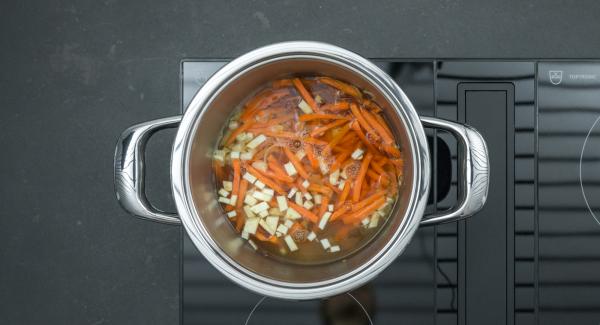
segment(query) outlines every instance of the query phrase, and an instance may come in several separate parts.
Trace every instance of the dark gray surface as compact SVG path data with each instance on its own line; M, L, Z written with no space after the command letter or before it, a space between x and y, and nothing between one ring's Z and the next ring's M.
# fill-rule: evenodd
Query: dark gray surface
M262 1L229 2L178 1L174 2L106 1L19 2L3 0L0 4L0 118L2 155L0 172L0 323L49 324L173 324L178 322L178 292L180 233L179 228L153 224L128 217L115 203L112 185L112 158L115 140L122 129L137 122L173 114L179 111L179 61L185 57L233 57L255 47L280 40L309 39L332 42L371 57L467 57L471 58L544 57L600 57L600 1L581 1L568 6L558 1L526 1L510 4L500 0L483 5L452 1L381 1L377 6L365 1L315 3L284 1L269 5ZM167 182L169 136L160 137L149 146L150 197L164 207L171 207Z

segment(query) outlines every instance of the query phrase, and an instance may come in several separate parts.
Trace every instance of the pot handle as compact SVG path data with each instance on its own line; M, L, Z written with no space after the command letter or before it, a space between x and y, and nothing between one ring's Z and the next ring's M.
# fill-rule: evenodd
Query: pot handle
M117 143L116 148L114 162L114 172L115 190L117 199L125 210L131 214L141 218L168 224L181 224L179 217L173 213L169 213L159 210L148 202L145 192L145 187L144 182L145 178L144 169L145 147L150 137L159 130L177 127L181 120L181 116L174 116L146 122L131 126L122 133Z
M449 132L456 137L459 143L459 184L458 188L459 200L458 206L449 211L424 217L420 224L422 226L434 225L444 223L460 220L470 216L481 210L486 201L489 187L489 157L486 142L480 133L475 129L470 126L441 119L428 117L421 117L421 121L425 127L437 128Z

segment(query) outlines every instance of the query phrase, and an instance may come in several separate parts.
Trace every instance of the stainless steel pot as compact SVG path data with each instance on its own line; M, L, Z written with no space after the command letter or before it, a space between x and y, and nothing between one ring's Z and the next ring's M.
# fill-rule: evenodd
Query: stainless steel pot
M182 224L197 248L213 266L237 284L264 295L289 299L314 299L343 293L366 283L386 268L404 249L419 226L455 221L476 213L485 203L489 182L489 161L485 141L477 131L468 126L438 119L418 116L410 101L399 87L390 77L371 62L356 54L335 46L314 42L286 42L259 48L232 61L211 77L195 96L183 116L170 117L135 125L124 131L117 144L115 156L115 184L117 198L125 210L138 217L171 224ZM287 264L262 256L246 245L227 223L218 205L211 165L212 152L230 113L240 102L260 85L277 78L292 75L315 75L326 75L349 82L372 93L382 108L405 154L404 180L408 189L400 195L384 228L367 246L344 260L322 265L297 265ZM452 211L423 218L430 182L430 155L423 126L442 129L450 132L457 138L460 145L459 155L459 203ZM144 191L144 148L149 137L158 129L179 127L172 150L171 173L172 189L177 208L177 214L162 212L152 206L146 198Z

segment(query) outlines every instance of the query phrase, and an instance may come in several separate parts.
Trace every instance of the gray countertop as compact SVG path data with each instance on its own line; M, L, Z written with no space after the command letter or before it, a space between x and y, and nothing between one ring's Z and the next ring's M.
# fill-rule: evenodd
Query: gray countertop
M580 1L567 6L561 1L491 1L486 3L455 1L378 1L376 6L366 1L279 1L268 4L264 1L177 1L161 2L104 0L47 2L3 1L0 5L0 68L0 144L3 150L0 168L0 324L178 324L179 314L179 253L182 229L138 220L125 214L114 199L112 171L115 140L123 129L134 123L179 113L179 65L180 59L233 57L261 45L284 40L305 39L327 41L350 49L370 58L600 58L600 1ZM173 132L166 132L149 143L148 165L150 198L164 209L173 209L168 184L169 147Z

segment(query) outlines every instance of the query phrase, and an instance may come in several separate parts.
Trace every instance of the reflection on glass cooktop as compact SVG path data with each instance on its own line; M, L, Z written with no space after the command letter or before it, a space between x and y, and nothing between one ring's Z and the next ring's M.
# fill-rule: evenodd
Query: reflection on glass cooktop
M450 325L481 324L600 324L600 62L476 61L422 61L381 61L375 62L399 83L421 115L435 116L472 124L485 136L490 151L491 183L487 204L483 211L468 220L419 230L402 256L371 283L351 293L320 301L285 301L259 296L233 284L207 263L184 233L182 247L181 318L183 324L424 324ZM457 194L456 164L457 142L446 133L427 130L434 157L434 178L428 213L447 209L455 205ZM182 63L182 111L201 85L226 62L187 60Z

